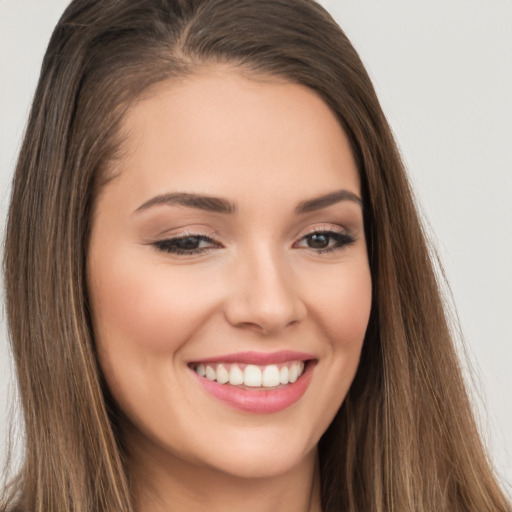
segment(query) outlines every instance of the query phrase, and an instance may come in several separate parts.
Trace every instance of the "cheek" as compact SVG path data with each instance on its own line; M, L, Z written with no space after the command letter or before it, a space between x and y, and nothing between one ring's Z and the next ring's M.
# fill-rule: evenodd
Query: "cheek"
M365 259L361 258L345 265L341 265L336 269L329 269L322 275L317 275L313 281L314 287L308 295L310 299L310 314L316 318L316 324L323 332L324 337L329 340L329 350L344 352L348 355L359 356L369 319L372 300L372 282L369 268Z
M179 382L179 373L175 372L179 364L179 358L173 359L195 334L204 321L216 300L200 275L192 275L181 269L172 269L161 263L147 265L147 252L143 256L146 261L135 251L125 251L109 252L109 258L95 259L92 253L88 270L88 280L97 350L101 367L110 390L121 409L135 422L143 424L145 415L162 410L161 395L165 396L164 388L168 386L168 394L173 396L176 404L180 403L180 395L171 394ZM157 388L162 393L154 393Z
M210 307L213 297L208 294L199 276L191 276L186 272L173 272L163 264L149 265L137 260L137 256L132 254L128 257L119 257L102 263L98 270L92 269L90 282L91 294L97 343L105 348L110 345L122 345L125 350L131 349L157 356L178 350L181 345L185 343L202 322Z
M333 328L333 332L337 332L341 334L335 343L342 348L346 342L348 349L353 342L360 351L367 328L370 314L372 299L372 284L369 269L364 268L356 271L346 281L342 293L331 302L338 307L331 307L331 316Z
M309 312L315 338L324 342L318 346L320 358L315 372L321 377L314 381L311 390L313 401L311 415L316 421L311 440L316 443L329 426L346 397L358 368L362 348L370 314L372 299L372 281L365 254L361 252L361 257L351 259L311 272L308 281Z

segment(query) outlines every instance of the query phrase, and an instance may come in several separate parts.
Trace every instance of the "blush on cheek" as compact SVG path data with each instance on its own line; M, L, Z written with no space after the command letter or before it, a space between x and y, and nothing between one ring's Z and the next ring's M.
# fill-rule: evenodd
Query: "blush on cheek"
M170 271L165 265L156 265L137 272L137 266L132 259L129 263L111 268L97 275L92 299L93 305L95 330L111 342L125 345L137 345L153 353L173 352L188 340L198 328L211 309L211 305L215 302L214 292L206 284L206 280L191 279L187 273ZM139 269L145 268L141 265Z
M362 344L368 324L371 309L372 295L371 278L369 269L365 264L344 271L339 276L335 276L321 288L328 291L321 294L316 294L315 303L316 316L321 319L325 330L336 349L349 351Z
M362 290L354 290L353 302L345 303L345 309L338 315L336 328L345 335L343 339L350 340L354 340L354 342L362 344L368 324L371 306L371 295L368 301L368 293L366 296Z

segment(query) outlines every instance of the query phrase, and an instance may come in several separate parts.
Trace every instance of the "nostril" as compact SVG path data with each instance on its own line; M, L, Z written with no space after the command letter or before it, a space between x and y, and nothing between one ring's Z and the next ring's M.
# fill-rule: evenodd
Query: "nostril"
M268 335L278 332L284 329L298 325L306 316L306 308L297 300L295 304L293 302L288 304L287 307L279 307L279 305L259 302L254 299L250 301L246 301L231 299L229 304L225 307L225 319L232 325L238 328Z

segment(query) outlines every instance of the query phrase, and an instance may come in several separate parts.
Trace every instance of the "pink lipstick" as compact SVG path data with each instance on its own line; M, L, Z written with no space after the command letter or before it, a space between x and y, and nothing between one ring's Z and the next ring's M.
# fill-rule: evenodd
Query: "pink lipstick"
M272 353L248 352L229 354L198 360L188 364L199 383L207 392L226 404L243 411L257 414L278 412L292 405L302 397L309 385L316 361L314 355L293 351L282 351Z
M250 351L221 355L199 360L194 362L208 363L213 362L239 363L263 365L282 363L289 361L305 361L315 359L315 355L296 351L284 350L282 351L268 353L262 352Z

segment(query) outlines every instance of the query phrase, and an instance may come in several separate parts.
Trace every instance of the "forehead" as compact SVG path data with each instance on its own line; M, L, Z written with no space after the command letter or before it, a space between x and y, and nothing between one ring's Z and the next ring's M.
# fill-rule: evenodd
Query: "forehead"
M236 70L223 67L214 67L181 80L165 82L134 104L123 120L124 148L118 167L121 181L132 186L139 197L172 191L194 192L242 198L247 191L255 193L255 183L271 200L273 191L286 191L287 195L299 195L310 196L316 192L322 193L343 187L359 195L359 177L348 140L336 117L323 100L312 90L304 86L270 78L250 77Z

